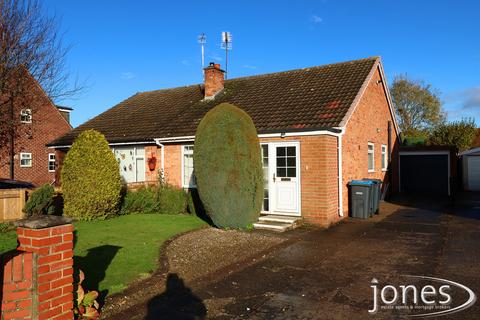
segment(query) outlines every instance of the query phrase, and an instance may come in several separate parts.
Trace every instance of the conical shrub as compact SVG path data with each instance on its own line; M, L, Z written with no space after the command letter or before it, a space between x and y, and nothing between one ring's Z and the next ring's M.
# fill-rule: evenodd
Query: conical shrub
M260 212L263 195L263 183L260 145L256 130L252 120L247 113L237 107L227 103L222 103L209 111L200 122L196 132L194 150L194 164L198 193L207 213L216 226L224 228L245 228L257 220Z
M64 215L72 217L81 220L104 219L110 216L115 215L118 211L121 194L122 182L119 170L118 164L104 136L100 133L94 130L86 130L77 137L67 154L63 163L61 174L61 182L64 201Z

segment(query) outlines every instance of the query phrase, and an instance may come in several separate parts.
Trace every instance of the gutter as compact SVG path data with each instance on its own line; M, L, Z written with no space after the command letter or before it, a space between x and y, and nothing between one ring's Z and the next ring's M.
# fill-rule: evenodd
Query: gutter
M270 132L258 133L258 138L268 138L277 137L284 138L282 137L301 136L306 136L327 135L338 136L338 134L342 134L342 128L330 128L329 130L321 128L323 129L310 130L302 129L293 129L275 130L275 132ZM191 142L194 141L195 137L194 134L190 136L181 136L173 137L157 138L153 139L157 144L161 142L162 143Z
M113 146L132 145L147 145L152 143L152 141L141 141L137 142L124 142L112 143L108 143L109 146ZM71 144L69 145L47 145L47 148L54 149L60 149L67 148L71 148L72 145Z

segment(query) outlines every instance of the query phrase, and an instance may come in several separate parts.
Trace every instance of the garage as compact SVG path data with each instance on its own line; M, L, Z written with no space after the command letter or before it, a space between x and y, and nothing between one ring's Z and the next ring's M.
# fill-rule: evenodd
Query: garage
M450 195L451 159L451 154L450 150L436 150L432 151L418 150L413 151L399 151L399 189L401 193L439 195Z
M476 148L471 150L464 152L460 154L462 158L463 184L464 190L471 191L480 191L480 148Z

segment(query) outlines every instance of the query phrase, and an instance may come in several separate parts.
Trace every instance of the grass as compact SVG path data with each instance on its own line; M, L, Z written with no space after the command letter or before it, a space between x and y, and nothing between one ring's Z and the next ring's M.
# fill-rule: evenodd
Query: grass
M142 214L136 215L128 215L102 221L78 222L74 223L75 227L75 266L82 269L85 273L86 278L83 284L86 289L96 289L101 291L103 296L121 291L132 281L139 278L147 277L149 273L156 269L160 246L168 239L177 234L190 230L197 229L207 224L196 216L190 215ZM0 253L16 248L16 237L14 231L0 233Z

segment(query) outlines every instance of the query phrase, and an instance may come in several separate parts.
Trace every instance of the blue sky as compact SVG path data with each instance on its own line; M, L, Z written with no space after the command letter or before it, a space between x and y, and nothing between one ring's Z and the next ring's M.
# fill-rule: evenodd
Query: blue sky
M233 49L229 54L229 78L300 68L378 55L382 57L388 80L399 74L406 74L415 79L423 79L439 90L450 120L473 116L480 127L480 1L387 1L383 0L347 1L322 0L312 1L169 1L85 0L81 1L43 0L45 10L60 17L65 42L73 45L68 57L68 69L71 75L87 83L87 90L75 99L60 102L73 107L72 122L75 127L137 92L186 85L201 82L201 56L197 37L201 32L207 35L206 60L224 64L224 52L220 47L220 31L230 31L233 35Z

